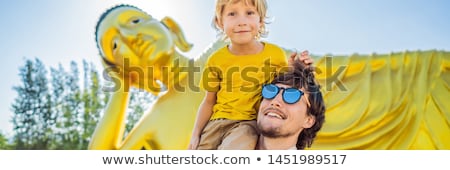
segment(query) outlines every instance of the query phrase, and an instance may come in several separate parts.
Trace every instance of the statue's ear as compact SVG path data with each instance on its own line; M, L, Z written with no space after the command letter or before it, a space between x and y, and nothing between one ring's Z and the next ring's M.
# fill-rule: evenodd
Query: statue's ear
M189 51L192 47L193 45L187 42L183 32L180 27L173 19L169 17L166 17L161 20L161 23L165 25L172 33L174 40L175 44L181 51L185 52Z

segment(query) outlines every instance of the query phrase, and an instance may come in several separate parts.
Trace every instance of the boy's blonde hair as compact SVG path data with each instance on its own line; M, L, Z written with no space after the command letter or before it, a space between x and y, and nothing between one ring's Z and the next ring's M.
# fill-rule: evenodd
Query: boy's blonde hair
M262 23L259 32L258 38L261 37L265 37L267 34L265 24L267 24L265 20L267 17L267 4L266 0L216 0L215 16L214 17L213 22L213 26L216 30L221 31L219 24L222 20L222 15L225 5L231 4L233 3L237 3L241 1L244 1L246 5L251 5L255 6L257 11L260 16L260 22ZM226 35L222 35L225 37L226 39Z

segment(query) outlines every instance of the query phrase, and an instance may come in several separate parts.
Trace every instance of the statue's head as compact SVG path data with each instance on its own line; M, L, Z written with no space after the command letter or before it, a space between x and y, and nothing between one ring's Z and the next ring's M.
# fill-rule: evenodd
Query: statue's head
M180 50L185 52L190 50L192 45L186 42L185 38L181 29L175 21L168 17L164 18L160 21L154 18L150 15L133 6L125 5L119 5L108 10L101 16L97 24L95 34L96 42L100 55L105 66L117 68L120 75L129 80L131 84L148 90L149 83L155 84L155 81L160 78L160 68L168 64L173 56L176 47Z

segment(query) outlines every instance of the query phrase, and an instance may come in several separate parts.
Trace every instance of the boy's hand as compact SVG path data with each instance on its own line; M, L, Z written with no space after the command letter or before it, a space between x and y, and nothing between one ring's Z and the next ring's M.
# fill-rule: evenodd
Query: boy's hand
M307 66L311 66L312 65L314 61L313 60L309 55L309 52L306 50L304 51L299 54L295 51L291 54L289 62L291 65L294 62L299 62L303 63Z
M198 136L194 136L192 137L191 138L190 143L188 147L188 150L197 150L198 146L200 140Z

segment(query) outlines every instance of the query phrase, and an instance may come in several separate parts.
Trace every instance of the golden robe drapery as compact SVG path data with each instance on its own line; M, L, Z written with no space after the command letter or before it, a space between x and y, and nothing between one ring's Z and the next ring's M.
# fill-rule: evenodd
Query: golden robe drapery
M429 51L420 51L383 54L340 56L324 56L316 59L317 71L317 77L321 85L326 105L326 120L313 145L312 149L450 149L450 52L431 50Z

